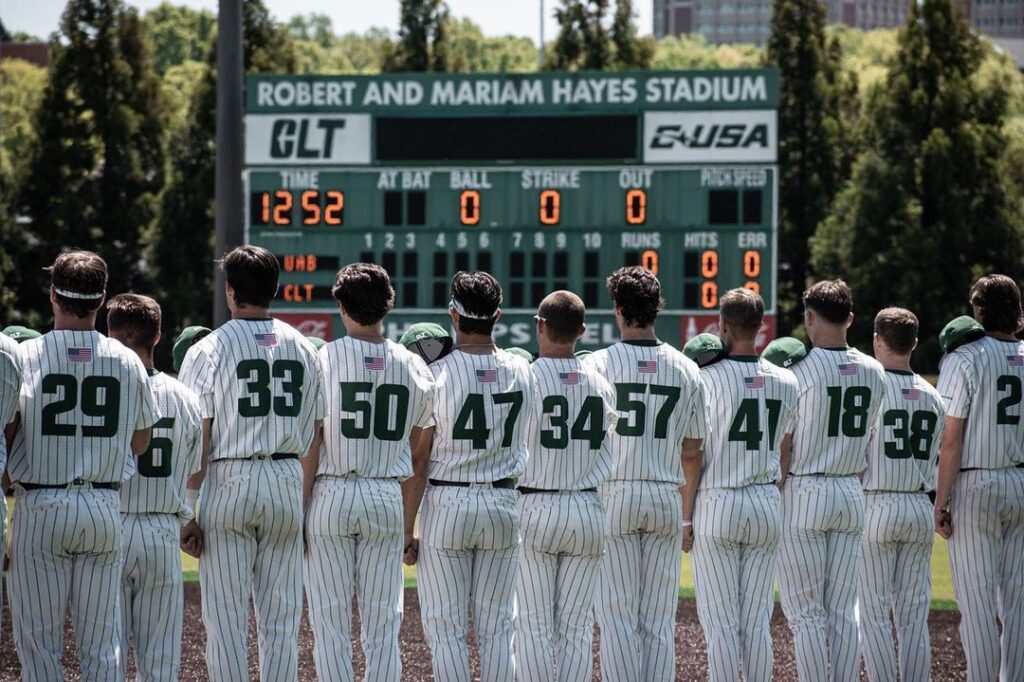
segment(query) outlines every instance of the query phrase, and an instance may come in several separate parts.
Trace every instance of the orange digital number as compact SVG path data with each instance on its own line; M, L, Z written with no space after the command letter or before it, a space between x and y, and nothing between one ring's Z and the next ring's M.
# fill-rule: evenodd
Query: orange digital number
M631 225L640 225L646 223L647 207L647 195L645 190L641 189L632 189L626 192L626 222Z
M274 192L275 200L275 205L273 211L273 221L275 225L286 226L291 224L291 212L293 204L293 197L290 191L279 190Z
M481 213L480 196L478 191L474 190L465 190L461 192L459 201L460 211L460 220L461 224L470 226L479 224Z
M317 269L317 256L314 254L302 254L298 255L292 254L287 254L282 257L283 265L283 269L287 272L315 272Z
M647 250L642 253L641 258L641 262L642 266L656 276L658 275L658 252L654 250Z
M703 283L701 287L701 304L702 308L715 308L718 304L718 286L716 282L710 281Z
M303 214L303 224L308 226L320 224L321 218L321 212L319 191L314 190L307 190L302 192L300 201Z
M264 225L269 224L271 219L270 193L265 192L260 195L261 203L261 218L260 223Z
M325 224L335 226L342 225L343 221L344 197L344 193L339 190L330 190L326 192L326 204L324 208L323 217Z
M744 253L743 260L743 267L744 275L749 278L754 278L759 277L761 270L761 256L759 251L753 250L749 250Z
M555 225L559 223L560 219L560 193L556 190L544 190L540 192L539 203L539 217L541 224L548 225Z
M761 288L759 282L753 281L747 281L744 285L744 287L756 293L760 294Z
M718 276L719 269L718 264L718 252L713 250L707 250L701 253L701 273L704 278L714 278Z

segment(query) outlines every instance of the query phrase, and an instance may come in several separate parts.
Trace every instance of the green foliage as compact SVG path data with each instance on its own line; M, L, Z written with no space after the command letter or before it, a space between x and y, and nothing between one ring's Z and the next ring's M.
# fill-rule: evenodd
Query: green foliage
M479 26L467 18L451 21L449 25L449 71L470 73L491 72L511 72L520 73L536 71L538 63L537 47L530 38L512 36L486 37Z
M704 36L697 34L676 37L672 36L663 38L656 43L650 67L661 70L733 68L752 68L761 66L764 60L763 51L753 44L719 45L708 45Z
M779 284L780 333L787 333L798 321L795 311L809 274L809 254L808 241L823 218L841 182L840 145L843 135L837 84L838 73L838 44L829 45L825 32L825 8L819 0L779 0L772 5L772 33L767 45L766 62L780 68L781 82L779 121L779 247L780 261Z
M400 25L397 44L387 43L382 60L382 70L388 72L400 72L404 71L419 72L435 71L440 72L448 71L449 52L448 35L449 11L444 0L401 0L400 17Z
M31 223L32 243L12 245L19 267L14 276L20 306L29 324L40 324L50 317L44 277L38 273L61 249L74 246L93 248L109 263L108 291L116 294L145 284L141 264L140 235L155 219L158 194L164 183L163 115L160 84L152 68L152 59L140 17L118 0L71 0L62 17L60 35L50 42L50 76L35 123L39 141L21 190L18 210Z
M643 38L639 37L636 25L632 0L617 0L613 21L610 31L610 39L614 48L614 62L616 67L622 69L650 69L654 53L654 39L647 37Z
M146 12L144 19L146 31L152 40L154 67L158 74L164 75L173 67L189 61L202 61L205 57L207 49L216 29L216 17L214 13L206 10L195 10L183 5L175 5L165 1L156 7Z
M1024 227L1021 223L1020 164L1022 151L1017 122L1006 123L1007 93L1002 79L981 71L985 58L983 45L972 35L959 7L946 0L928 0L913 6L906 27L900 31L897 51L883 87L874 88L865 112L864 149L855 163L853 175L815 236L813 252L815 271L823 276L843 275L856 290L859 310L874 311L891 304L914 309L921 321L919 361L927 370L936 367L940 352L935 336L946 320L966 310L966 295L973 278L990 271L1018 274L1024 249ZM870 339L870 313L855 321L854 338Z
M551 70L573 71L578 70L602 70L613 66L613 47L609 33L604 24L610 0L562 0L562 5L554 11L560 28L550 56L544 67Z
M216 130L216 43L211 43L204 68L192 95L186 124L176 132L170 143L170 173L167 186L161 198L159 220L147 238L146 260L152 270L163 312L165 337L173 338L183 327L194 324L209 325L212 310L214 215L215 138ZM271 18L265 6L258 0L249 0L243 4L243 37L244 65L247 73L276 72L294 72L297 67L296 52L286 29ZM169 343L158 348L160 366L169 366Z

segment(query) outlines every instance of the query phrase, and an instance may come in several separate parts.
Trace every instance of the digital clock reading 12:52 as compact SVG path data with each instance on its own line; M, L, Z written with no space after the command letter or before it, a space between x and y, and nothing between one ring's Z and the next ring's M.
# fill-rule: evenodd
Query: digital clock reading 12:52
M251 192L251 222L255 225L271 225L283 227L298 225L313 226L318 225L339 226L343 225L344 219L345 195L341 190L328 190L324 191L307 189L294 191L287 190L261 191Z

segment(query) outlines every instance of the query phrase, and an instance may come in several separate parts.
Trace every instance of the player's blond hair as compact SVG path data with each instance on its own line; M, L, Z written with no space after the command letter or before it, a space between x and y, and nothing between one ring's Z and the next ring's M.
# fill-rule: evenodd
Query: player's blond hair
M762 325L764 312L764 302L760 295L747 288L736 288L725 293L722 297L720 303L720 313L723 321L747 338L755 337Z

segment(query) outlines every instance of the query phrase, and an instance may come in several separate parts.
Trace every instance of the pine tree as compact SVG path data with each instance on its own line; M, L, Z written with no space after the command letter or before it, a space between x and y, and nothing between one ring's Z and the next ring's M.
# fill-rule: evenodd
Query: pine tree
M856 161L854 175L815 237L814 268L825 275L843 274L855 288L859 308L866 313L854 325L860 339L869 339L871 313L890 304L911 308L921 320L919 360L927 370L936 368L938 359L937 332L949 318L966 311L966 295L972 279L985 272L998 271L1019 277L1024 239L999 169L1007 145L1002 126L1007 110L1006 94L999 85L981 91L973 78L982 60L981 45L968 26L960 7L949 0L928 0L912 6L907 24L899 33L899 49L885 84L871 100L866 133L867 148Z
M635 21L635 17L632 0L617 0L616 8L612 25L610 31L610 38L614 47L615 67L623 69L649 69L654 55L654 44L652 39L639 37Z
M171 143L170 178L161 199L159 220L148 240L146 256L158 285L157 293L163 309L164 335L172 339L186 326L197 324L209 325L212 315L215 162L216 158L216 39L209 48L204 79L196 88L190 108L189 123ZM260 0L247 0L243 5L243 35L244 67L247 73L292 72L296 70L296 53L285 28L274 22ZM158 348L160 366L166 366L171 344L165 343Z
M839 144L842 127L835 84L839 68L835 51L829 49L825 35L826 13L821 0L777 0L773 5L771 22L772 30L767 46L766 61L780 69L779 138L779 251L781 260L778 283L779 321L780 332L788 332L798 324L797 303L806 285L809 272L809 242L840 186Z
M608 10L609 0L562 0L562 5L555 12L560 28L548 61L545 65L547 69L568 71L579 70L603 70L613 65L614 52L611 38L603 23ZM627 30L622 37L627 38Z
M140 238L155 218L158 194L164 182L163 115L160 85L153 70L149 46L138 14L118 0L71 0L62 16L60 36L51 41L50 80L43 97L36 125L40 142L21 193L20 212L30 220L35 239L20 259L22 279L18 286L19 306L34 313L29 322L42 325L50 316L44 276L39 276L39 269L50 262L59 250L70 247L92 247L107 261L109 272L108 290L112 295L144 285Z
M448 24L450 20L449 12L444 0L401 0L400 23L397 45L391 45L384 57L381 70L393 72L401 71L420 72L430 71L443 72L448 71Z

